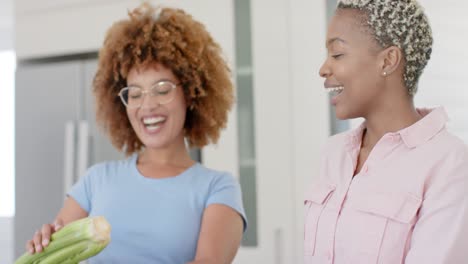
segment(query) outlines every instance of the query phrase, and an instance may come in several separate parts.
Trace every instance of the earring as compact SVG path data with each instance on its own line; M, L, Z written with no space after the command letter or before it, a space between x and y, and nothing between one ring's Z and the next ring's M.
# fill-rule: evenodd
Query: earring
M383 72L383 75L386 76L387 76L387 72Z

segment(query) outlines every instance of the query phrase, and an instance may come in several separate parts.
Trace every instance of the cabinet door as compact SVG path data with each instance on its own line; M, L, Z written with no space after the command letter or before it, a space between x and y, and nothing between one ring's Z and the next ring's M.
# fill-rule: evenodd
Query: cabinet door
M77 96L80 74L79 64L75 62L60 63L19 65L16 74L16 84L15 109L16 113L15 136L15 179L16 197L15 236L15 256L18 256L24 252L26 241L31 238L35 230L40 228L42 224L52 221L64 202L64 184L63 180L65 157L64 159L65 124L75 119L78 105Z
M227 128L223 133L219 145L207 147L203 151L203 161L209 167L229 171L238 176L243 192L243 200L249 224L234 263L250 264L259 263L295 263L295 231L294 196L292 158L292 121L291 88L289 65L289 39L287 15L284 10L290 3L285 0L253 0L249 1L232 1L224 9L223 35L218 35L223 39L232 41L236 47L223 46L227 54L235 54L234 72L236 83L236 104L231 114Z

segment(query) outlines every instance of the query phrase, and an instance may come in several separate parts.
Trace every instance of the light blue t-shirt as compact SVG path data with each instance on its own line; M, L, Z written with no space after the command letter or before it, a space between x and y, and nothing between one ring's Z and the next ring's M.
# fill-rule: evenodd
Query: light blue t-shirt
M90 168L85 176L80 179L73 187L69 193L90 216L103 216L108 220L112 227L110 243L100 254L89 259L89 263L94 264L108 263L137 264L184 264L194 259L204 209L211 204L221 204L229 206L239 213L243 217L245 229L246 220L242 202L240 186L237 180L230 174L209 169L197 163L179 175L174 177L159 179L146 178L140 174L136 166L137 154L126 160L107 162L96 165Z

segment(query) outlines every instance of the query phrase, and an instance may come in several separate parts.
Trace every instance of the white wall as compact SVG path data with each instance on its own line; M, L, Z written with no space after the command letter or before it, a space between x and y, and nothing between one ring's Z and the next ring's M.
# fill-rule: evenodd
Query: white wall
M0 160L2 160L2 166L0 166L0 263L10 263L12 255L12 245L13 243L11 234L12 230L12 220L15 212L14 203L15 196L14 189L14 78L15 62L14 51L0 51L0 72L2 76L0 79L0 91L2 91L2 95L0 98L0 123L2 127L0 131Z
M13 263L13 245L12 247L13 241L13 218L0 218L0 263L6 264L10 264Z
M10 28L4 28L0 27L0 50L8 50L13 48L13 37L12 39L13 34L13 30Z
M419 0L425 8L433 29L434 43L432 57L425 71L422 76L419 87L419 91L415 98L416 104L425 107L441 105L445 107L451 120L448 126L451 131L468 143L468 86L466 81L468 65L468 20L466 12L468 8L468 2L456 0L447 0L443 1L433 0Z
M0 0L0 50L13 49L13 0Z
M47 56L67 55L73 53L95 52L101 47L107 30L115 21L128 17L128 11L138 6L142 1L122 0L111 1L107 0L44 0L40 1L28 0L15 0L15 45L18 58L39 58ZM228 28L232 23L232 17L226 16L226 3L231 1L193 0L152 0L151 4L175 7L181 7L205 24L214 37L226 51L232 51L234 43L231 39L225 38L226 32L230 33L232 29ZM229 59L233 59L233 54L226 54ZM211 10L206 10L208 5Z
M0 0L0 52L4 50L9 50L13 48L13 0ZM13 262L13 219L11 216L5 217L0 214L0 263L8 264ZM5 80L4 74L8 74L7 72L1 71L0 90L5 91L9 87L2 87ZM5 209L4 211L9 211L7 215L8 215L12 212L8 208L8 198L7 201L0 199L1 207ZM0 112L0 121L9 119L4 112ZM8 177L8 175L0 175L0 177ZM8 179L5 184L10 182ZM13 138L8 140L12 142ZM7 164L12 166L14 164ZM3 167L9 167L8 165ZM1 168L0 172L2 172Z

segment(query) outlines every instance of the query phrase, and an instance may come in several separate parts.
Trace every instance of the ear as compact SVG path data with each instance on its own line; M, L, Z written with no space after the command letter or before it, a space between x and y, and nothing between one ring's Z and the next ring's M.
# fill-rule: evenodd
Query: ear
M403 55L401 49L395 46L390 46L379 53L381 73L384 77L389 75L393 73L399 68L402 63L403 59Z

